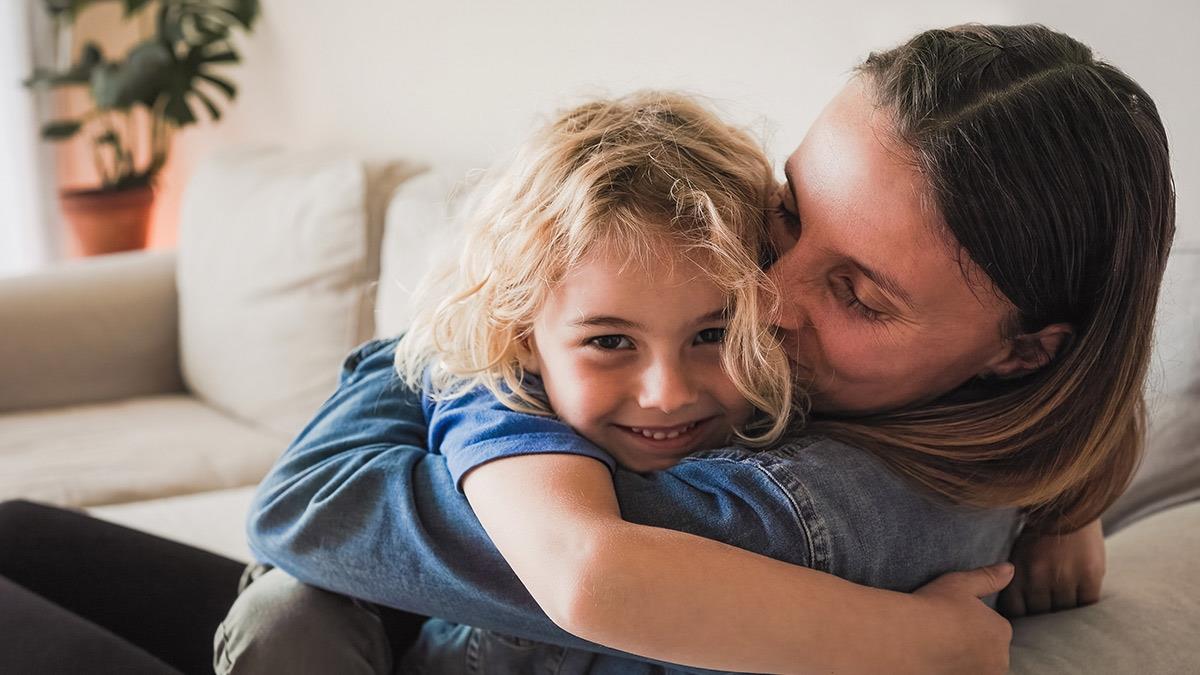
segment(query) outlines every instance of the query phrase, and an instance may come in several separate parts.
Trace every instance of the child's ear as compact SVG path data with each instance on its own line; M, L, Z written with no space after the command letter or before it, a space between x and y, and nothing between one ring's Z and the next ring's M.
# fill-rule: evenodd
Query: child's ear
M1049 364L1074 332L1069 324L1057 323L1047 326L1036 333L1022 334L1015 337L1008 342L1005 349L990 362L980 376L1006 379L1020 377L1034 372Z
M520 339L518 359L523 370L534 375L540 375L540 361L538 356L538 352L534 336L531 334L521 340Z

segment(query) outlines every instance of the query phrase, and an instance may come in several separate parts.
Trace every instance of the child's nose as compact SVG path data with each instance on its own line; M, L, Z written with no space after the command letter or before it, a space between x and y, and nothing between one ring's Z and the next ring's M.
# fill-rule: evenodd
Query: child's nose
M643 373L639 398L639 405L644 408L657 409L669 414L676 412L698 401L697 390L681 364L657 362Z

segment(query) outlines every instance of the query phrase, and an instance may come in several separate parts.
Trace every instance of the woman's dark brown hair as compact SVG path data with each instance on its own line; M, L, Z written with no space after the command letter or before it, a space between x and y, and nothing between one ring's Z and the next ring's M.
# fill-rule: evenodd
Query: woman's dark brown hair
M1060 322L1072 326L1072 336L1048 365L1022 379L975 381L932 405L853 421L820 423L831 433L874 449L885 462L924 485L963 502L989 506L1012 505L1030 509L1032 527L1045 531L1073 529L1097 517L1124 490L1141 456L1144 431L1144 392L1159 288L1174 231L1175 203L1166 136L1154 102L1138 84L1073 38L1039 25L1007 26L970 25L921 33L893 50L872 54L859 68L878 106L894 120L894 131L929 182L931 200L951 245L987 275L990 286L1015 308L1006 328L1008 339Z

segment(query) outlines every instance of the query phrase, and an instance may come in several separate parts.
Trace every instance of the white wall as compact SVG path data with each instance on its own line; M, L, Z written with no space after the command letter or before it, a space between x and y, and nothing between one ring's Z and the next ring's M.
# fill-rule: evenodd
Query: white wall
M21 83L30 73L33 45L29 35L44 32L45 26L28 0L17 1L0 2L0 277L25 273L44 265L54 258L54 233L59 230L52 214L50 152L38 142L38 108L45 103L45 96L32 95Z
M1076 35L1142 82L1159 103L1174 141L1183 240L1200 244L1200 224L1193 223L1200 179L1200 91L1188 69L1200 61L1200 47L1191 34L1200 23L1200 4L1188 0L1130 3L1125 0L1066 3L1041 0L984 0L905 3L876 0L810 3L781 0L609 0L511 0L504 2L361 0L264 0L261 25L245 43L244 63L229 72L242 89L238 100L219 125L190 129L181 136L160 213L168 231L179 190L195 157L226 143L267 142L306 147L344 147L372 155L398 155L451 165L484 165L516 145L540 117L589 93L619 93L641 87L672 87L707 94L735 119L760 129L773 157L781 161L803 136L805 130L854 65L872 49L887 48L923 28L969 21L1008 23L1039 21Z

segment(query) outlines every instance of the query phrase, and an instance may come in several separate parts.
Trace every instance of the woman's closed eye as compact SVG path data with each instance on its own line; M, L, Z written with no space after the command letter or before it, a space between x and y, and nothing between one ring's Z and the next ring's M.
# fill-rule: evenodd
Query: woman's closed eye
M610 351L631 349L635 346L628 336L620 335L602 335L589 338L586 342L587 345L603 351Z
M798 236L800 228L800 220L798 215L790 210L782 202L774 207L774 210L782 222L788 234L794 238Z
M856 314L869 321L883 321L885 314L865 304L855 292L853 284L848 278L842 277L835 280L835 292L842 302Z

